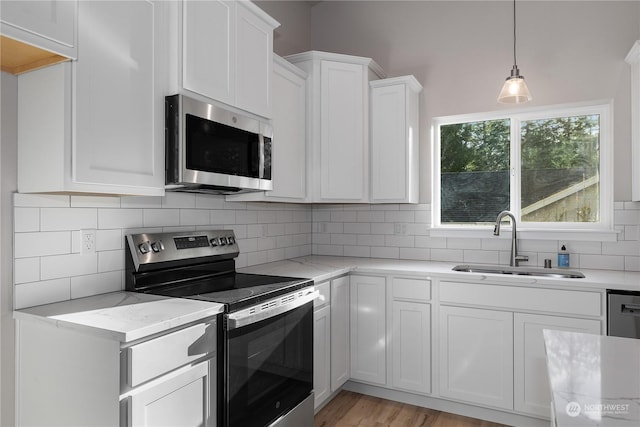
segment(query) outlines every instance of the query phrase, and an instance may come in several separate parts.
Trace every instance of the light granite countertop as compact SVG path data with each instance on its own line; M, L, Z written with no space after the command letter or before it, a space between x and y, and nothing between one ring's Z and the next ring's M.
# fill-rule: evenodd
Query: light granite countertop
M584 427L595 426L618 427L640 427L640 340L636 339L613 337L554 330L544 330L544 337L549 377L553 399L554 414L557 427Z
M114 340L124 343L139 339L215 315L223 311L223 305L211 302L166 297L124 291L109 293L14 311L14 319L44 322Z
M603 270L596 270L580 269L586 278L578 279L569 279L563 278L456 272L451 269L457 264L451 263L423 261L310 255L302 257L247 267L238 270L247 273L300 277L313 279L317 283L348 273L378 274L403 274L430 277L435 277L448 280L461 280L484 281L501 284L509 284L529 286L538 285L567 288L594 289L600 290L611 289L631 290L640 291L640 273Z

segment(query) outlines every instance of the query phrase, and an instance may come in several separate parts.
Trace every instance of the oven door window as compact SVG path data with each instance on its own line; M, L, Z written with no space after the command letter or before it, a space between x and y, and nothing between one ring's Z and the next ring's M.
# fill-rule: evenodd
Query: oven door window
M260 167L260 140L258 134L229 126L191 115L186 113L186 168L191 170L256 178L261 178Z
M303 306L269 319L229 331L228 336L227 417L227 426L265 426L293 408L312 393L313 384L313 303L309 302Z

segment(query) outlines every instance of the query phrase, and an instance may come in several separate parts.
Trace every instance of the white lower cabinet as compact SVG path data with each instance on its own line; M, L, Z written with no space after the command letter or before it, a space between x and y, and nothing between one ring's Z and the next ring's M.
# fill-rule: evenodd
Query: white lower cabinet
M440 358L440 394L445 397L497 408L513 409L513 314L509 312L450 306L440 306Z
M137 426L150 427L171 425L189 427L211 426L215 425L215 414L208 402L215 402L215 387L210 387L215 384L215 365L216 357L189 367L184 371L168 378L162 378L148 387L141 387L140 391L132 394L129 399L126 423L122 426Z
M109 335L110 331L106 330L93 334L90 328L74 329L36 320L17 320L17 372L16 377L17 411L16 425L105 426L135 427L142 426L172 426L215 427L217 422L216 393L217 388L216 367L216 317L210 317L172 332L139 339L132 342L121 342Z
M349 276L344 276L331 281L331 392L338 390L350 377L350 339L349 316L349 287L350 281Z
M386 277L353 275L350 279L350 307L351 353L351 379L379 385L386 385Z
M551 397L546 364L543 334L543 329L549 329L600 334L601 324L600 320L570 318L564 317L530 314L514 313L514 409L519 412L530 414L535 416L548 417L550 413L550 407Z
M431 393L431 347L430 343L431 331L431 309L430 304L402 301L393 301L392 312L392 328L389 343L392 355L392 384L394 388L422 393Z
M334 392L340 389L350 376L350 369L349 347L350 343L349 322L349 276L344 276L315 285L321 294L314 303L314 390L315 408L319 408Z
M331 319L330 306L326 305L320 308L314 309L314 371L313 382L314 396L314 407L318 407L331 395L331 367L330 363L331 353L331 331Z

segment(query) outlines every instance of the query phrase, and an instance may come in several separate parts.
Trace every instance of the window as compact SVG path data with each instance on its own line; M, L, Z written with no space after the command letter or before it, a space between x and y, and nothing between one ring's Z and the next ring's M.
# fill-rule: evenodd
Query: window
M592 105L549 109L443 117L434 120L433 214L435 228L468 228L493 224L499 212L506 210L512 211L523 229L542 230L600 230L611 229L612 197L612 171L609 165L612 157L612 142L610 136L610 105Z

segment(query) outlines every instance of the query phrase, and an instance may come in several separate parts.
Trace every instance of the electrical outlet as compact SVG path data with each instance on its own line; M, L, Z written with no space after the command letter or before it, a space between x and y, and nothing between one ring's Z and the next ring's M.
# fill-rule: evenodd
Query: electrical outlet
M85 229L80 232L81 236L81 240L80 253L85 254L95 253L96 239L96 230L90 229Z
M406 224L402 223L395 223L394 226L394 234L397 235L406 235Z

